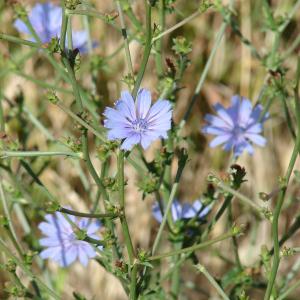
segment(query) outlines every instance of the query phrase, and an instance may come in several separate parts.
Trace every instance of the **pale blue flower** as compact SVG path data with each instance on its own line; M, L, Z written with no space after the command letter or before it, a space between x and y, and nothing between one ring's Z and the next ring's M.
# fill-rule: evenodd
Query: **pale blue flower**
M151 92L145 89L142 89L138 92L136 104L131 94L127 91L123 91L121 94L121 99L115 103L115 108L111 108L107 107L104 112L105 119L104 121L104 125L108 130L108 135L107 136L109 140L124 140L121 146L121 149L126 150L131 150L134 145L139 144L145 149L148 148L151 143L159 138L167 138L167 131L171 128L172 106L168 100L159 100L151 106Z
M221 104L217 104L214 106L217 116L209 114L205 115L205 119L209 124L203 127L202 132L208 134L217 135L210 143L210 147L215 147L224 143L223 150L228 151L233 150L235 157L240 156L245 149L251 156L254 152L252 144L254 143L259 146L265 146L266 140L261 134L263 130L263 124L268 115L266 115L260 120L263 107L259 105L252 107L251 101L245 98L236 95L232 97L230 108L224 108Z
M210 212L211 208L210 206L203 207L201 200L195 200L193 204L187 203L182 204L177 200L175 199L172 204L171 207L171 213L173 221L175 222L178 220L191 219L197 216L198 219L204 219L206 215ZM160 206L159 205L157 201L152 207L152 213L155 219L160 223L161 223L163 218Z
M82 240L78 240L72 226L61 212L57 212L54 214L47 214L45 217L46 222L41 222L38 227L41 231L44 237L39 240L41 246L46 247L40 254L41 259L50 259L56 262L62 267L66 267L73 263L77 258L86 267L90 258L96 257L96 252L93 246L87 242ZM81 229L86 231L87 235L92 238L99 240L99 236L95 234L97 233L102 225L98 222L92 221L86 218L79 219L74 216L68 215L68 218Z
M38 36L42 43L46 43L50 42L52 38L60 38L61 31L62 15L62 8L58 6L54 5L50 2L44 3L37 3L31 10L28 16L29 21L36 32ZM77 48L81 52L86 52L87 50L88 33L85 31L73 31L72 36L73 48ZM31 41L36 41L34 37L32 36L30 31L26 25L21 19L17 19L14 23L15 28L21 33L29 35Z

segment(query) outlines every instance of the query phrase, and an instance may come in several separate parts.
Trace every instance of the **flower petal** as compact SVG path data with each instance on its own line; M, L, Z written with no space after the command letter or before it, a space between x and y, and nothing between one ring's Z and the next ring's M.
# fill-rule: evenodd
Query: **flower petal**
M252 112L252 105L251 101L245 98L244 97L240 105L239 116L239 121L238 121L240 126L247 127L247 126L249 123L250 116Z
M263 147L264 146L265 146L267 142L265 138L258 134L247 133L246 135L245 133L245 137L249 139L252 142L258 145Z
M228 141L231 137L231 135L227 134L222 134L224 135L220 135L215 138L210 142L209 146L212 148L213 148Z
M166 100L157 100L150 109L149 112L147 119L147 120L149 123L156 122L159 120L164 119L162 120L170 121L172 116L172 107L170 101ZM171 113L171 114L169 113L170 111Z
M222 119L229 125L227 126L233 127L234 125L233 121L231 117L228 113L226 109L221 104L217 103L218 104L214 105L214 108L221 119Z
M121 100L119 104L117 102L116 107L122 103L123 100L126 105L128 110L128 117L130 117L130 120L136 120L137 116L136 114L136 110L134 100L131 94L127 91L123 91L121 94ZM117 109L120 111L120 108Z
M145 119L148 114L151 104L151 92L145 89L140 89L137 95L137 117L141 119Z
M153 206L152 207L152 213L155 219L160 223L162 222L162 213L159 205L158 202L155 202Z
M140 143L141 139L141 138L140 134L135 133L125 139L121 146L121 149L128 151L132 149L133 146L139 143Z
M123 139L128 137L132 135L132 131L131 129L123 128L115 128L110 130L109 129L107 136L108 140L112 140Z

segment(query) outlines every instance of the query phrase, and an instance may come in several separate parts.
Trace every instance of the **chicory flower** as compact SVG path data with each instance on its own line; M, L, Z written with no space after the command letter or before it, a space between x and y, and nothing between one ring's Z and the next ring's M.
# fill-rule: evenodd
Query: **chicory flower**
M52 38L60 38L61 33L62 15L62 8L53 4L50 1L45 3L37 3L31 10L28 16L29 21L39 38L42 43L49 43ZM87 51L88 33L83 30L79 31L73 31L72 36L73 48L77 48L82 53ZM26 34L30 36L30 40L37 42L35 38L30 31L25 22L18 18L14 23L15 28L21 33Z
M131 94L127 91L123 91L121 94L121 99L116 102L114 108L107 107L104 112L105 120L104 125L108 130L108 134L107 136L109 140L124 140L120 148L124 150L131 150L134 145L140 144L144 149L148 148L151 143L159 138L167 139L167 131L171 128L172 106L168 100L162 100L160 99L151 106L151 92L145 89L142 89L138 92L136 104Z
M255 144L259 146L265 146L266 140L261 134L263 130L263 124L269 115L261 116L263 108L260 104L253 107L251 101L245 98L236 95L232 97L230 108L224 108L221 104L217 104L213 107L217 113L217 116L211 114L207 114L204 119L209 123L201 129L204 134L211 134L216 136L210 143L210 147L215 147L224 143L223 149L228 152L232 149L235 157L240 156L245 149L251 156L254 151L252 144Z
M90 259L96 256L95 248L87 242L82 240L78 240L74 229L63 213L57 212L54 214L47 214L45 217L46 222L41 222L38 226L44 236L44 237L39 240L41 246L46 247L40 254L41 259L49 259L53 260L63 267L66 267L73 263L77 259L86 267ZM74 216L68 215L69 219L78 226L78 228L85 231L89 237L100 240L96 233L100 229L101 225L99 222L91 221L86 218L79 219Z

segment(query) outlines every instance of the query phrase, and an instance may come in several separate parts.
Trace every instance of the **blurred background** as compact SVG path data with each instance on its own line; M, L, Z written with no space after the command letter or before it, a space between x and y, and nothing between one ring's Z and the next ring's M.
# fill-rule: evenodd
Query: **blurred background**
M250 99L254 105L259 100L264 106L273 97L270 113L270 119L266 122L264 134L268 141L266 148L255 147L255 155L242 154L237 163L246 168L246 182L241 192L260 205L266 205L259 198L259 192L271 193L278 185L278 177L284 175L293 148L294 142L287 126L285 114L280 100L269 85L270 73L261 61L251 55L251 51L228 25L225 34L208 71L208 75L182 135L189 137L186 142L189 148L189 160L180 183L178 199L189 202L201 197L206 188L206 177L210 171L220 174L227 169L231 162L231 156L220 149L209 149L208 144L210 138L201 134L200 129L204 124L203 116L212 110L212 105L219 102L228 107L232 95L239 94ZM69 136L77 136L74 124L66 114L46 99L48 87L60 87L68 92L56 91L67 107L72 105L73 99L69 85L63 82L42 54L27 47L0 40L0 94L6 122L6 133L10 143L18 141L19 149L47 151L59 147L33 120L39 120L55 140L66 141ZM122 80L128 72L124 55L122 35L115 28L99 19L90 17L89 24L92 40L98 44L91 54L81 54L81 65L77 75L82 87L91 93L94 104L93 108L101 123L104 106L113 105L126 85ZM172 45L173 37L184 36L192 45L192 50L188 55L190 62L184 74L175 101L174 123L179 123L191 98L214 43L215 37L223 21L222 15L214 9L210 9L163 38L163 52L164 70L169 69L165 59L176 60ZM83 183L80 172L87 172L78 162L72 159L39 157L30 160L31 165L47 188L64 204L70 205L76 210L86 211L90 206L89 193L96 193L92 178ZM126 296L119 282L93 260L86 269L76 263L67 269L61 269L51 262L47 263L49 273L54 275L57 289L63 291L64 299L72 299L72 292L76 290L90 299L123 300ZM238 239L240 258L249 275L264 283L265 270L259 266L261 247L266 244L270 248L272 244L270 223L255 216L249 208L234 199L233 214L235 222L246 226L246 233ZM41 203L46 200L44 195L36 188L28 174L20 168L18 159L14 159L11 163L19 184L16 188L14 178L5 177L3 183L11 205L18 203L24 207L30 227L24 227L14 212L13 218L20 240L34 243L32 236L41 236L36 225L42 220ZM158 225L151 215L151 207L155 199L149 195L142 201L142 193L135 185L140 179L136 171L128 164L125 175L129 182L126 188L126 206L131 234L136 247L148 249L158 229ZM270 53L274 42L274 32L266 29L261 0L235 0L234 11L241 32L253 45L262 57ZM232 267L231 261L234 256L230 240L217 244L210 249L197 252L200 261L214 277L221 279ZM220 299L203 275L192 272L192 263L186 262L182 271L181 299ZM299 212L300 191L298 179L293 176L280 219L280 234L287 230ZM173 8L167 15L165 28L171 27L196 11L201 1L168 1L169 6ZM299 280L300 259L297 255L281 259L278 283L283 284L288 279L290 284ZM277 51L282 54L290 49L300 32L300 10L297 10L281 37ZM0 24L1 32L24 38L13 27L14 15L11 2L1 0L0 5ZM156 72L154 54L148 64L142 86L151 90L153 99L160 95L159 85L163 78L159 79ZM282 64L286 71L287 85L295 78L298 50L296 46ZM115 23L120 25L114 1L88 1L102 15L116 16ZM297 1L284 0L268 1L276 17L285 17ZM139 69L144 47L135 38L129 43L135 73ZM145 17L143 0L131 1L134 14L143 25ZM214 228L211 238L228 230L227 219L224 215ZM91 155L96 168L101 170L101 163L97 156L97 148L91 135ZM264 288L256 287L247 292L251 299L263 299ZM82 28L86 26L83 16L73 16L73 28ZM297 232L285 245L289 247L300 246L300 237ZM8 278L2 271L0 277L0 299L4 299L3 289ZM134 27L130 18L125 18L129 36L134 35ZM160 143L156 143L145 154L150 160ZM37 1L22 1L28 11ZM299 299L299 289L286 299ZM165 242L160 249L162 253L169 249L169 243ZM158 22L157 9L153 9L153 22ZM222 199L215 205L209 219L222 203ZM113 174L116 169L115 161L111 160ZM270 208L274 207L275 198L268 203ZM292 100L287 104L292 112ZM298 160L296 168L300 168ZM165 281L165 289L169 288ZM20 102L23 108L20 112Z

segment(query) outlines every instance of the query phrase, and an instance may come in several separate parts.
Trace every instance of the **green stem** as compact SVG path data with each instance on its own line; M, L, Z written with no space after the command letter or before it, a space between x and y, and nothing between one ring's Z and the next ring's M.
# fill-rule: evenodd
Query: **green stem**
M181 298L179 297L180 283L180 265L178 266L173 268L171 283L171 293L173 298L176 299ZM175 250L178 250L182 248L182 242L176 242L175 245ZM176 262L180 259L180 255L176 255L171 259L173 259L173 263L176 264Z
M120 216L120 220L124 237L125 242L128 254L130 267L130 278L131 282L130 287L130 299L132 300L137 299L136 291L137 273L137 266L134 262L135 258L135 253L132 242L130 234L126 217L125 208L125 191L124 187L125 182L124 177L124 154L123 150L119 150L118 159L118 172L117 176L119 192L119 200L120 208L123 214Z
M130 300L134 300L138 299L137 292L137 278L138 264L135 263L132 267L131 271L130 292Z
M151 41L152 37L151 16L151 6L145 0L146 10L146 40L145 45L144 52L141 64L137 75L135 84L132 93L133 98L135 99L137 95L138 91L144 75L146 67L151 51L152 44Z
M100 191L104 198L104 205L105 211L107 210L106 203L110 202L109 196L104 186L95 169L91 161L89 154L88 139L87 132L86 130L83 134L82 139L82 145L84 156L84 158L86 162L86 167L96 183ZM115 258L120 259L121 255L118 250L118 247L115 240L115 236L114 223L109 218L107 221L107 226L110 232L113 236L113 253Z
M137 30L137 31L142 32L143 30L143 28L140 22L136 17L131 7L131 4L128 3L128 1L126 1L127 6L125 12Z
M280 261L280 249L278 233L278 228L279 218L281 210L285 197L286 192L293 169L300 149L300 103L298 94L299 90L300 66L300 60L298 57L297 76L296 85L294 93L295 95L295 107L297 123L297 135L295 144L286 173L284 180L284 185L281 190L279 194L274 213L272 225L272 231L274 250L274 254L271 272L268 283L267 289L265 295L264 300L269 300L271 295L276 278L277 273Z
M67 30L67 38L68 50L73 50L73 45L72 30L71 17L68 17Z
M94 17L102 20L106 23L110 25L119 31L120 31L119 27L115 24L114 20L108 22L107 20L108 20L105 14L100 13L96 11L86 10L80 10L76 9L76 10L67 12L70 15L81 15L85 16Z
M64 64L68 72L71 83L73 90L76 102L77 109L78 109L81 114L84 110L84 108L82 102L80 93L74 71L67 57L65 57L65 54L61 54L63 55L62 58Z
M285 95L284 95L283 91L280 91L279 97L282 103L283 109L285 116L288 127L289 130L291 134L293 139L297 138L296 137L295 130L294 130L292 121L289 110Z
M239 192L235 190L223 182L221 181L219 181L217 185L224 191L229 193L236 197L238 199L245 204L249 206L257 212L257 213L262 214L263 212L263 208L261 207L252 200L247 197Z
M192 14L181 21L175 25L169 28L153 38L152 41L152 43L160 39L164 36L170 33L186 24L194 19L203 13L201 10L198 10Z
M161 78L162 77L164 72L163 65L162 53L163 51L163 42L162 35L157 41L155 44L156 53L155 57L157 73L159 78ZM165 0L159 0L159 24L162 31L164 30L165 26L165 10L164 8L165 4Z
M66 13L66 9L67 8L63 7L62 12L62 24L61 28L60 43L60 47L64 53L65 50L66 42L66 38L68 23L68 15Z
M118 217L118 215L113 213L87 213L79 212L71 210L61 207L57 210L57 211L71 215L87 218L95 218L99 219L112 218L110 219Z
M124 236L125 241L128 253L130 265L132 266L134 261L135 253L134 255L134 250L130 235L126 217L125 210L125 198L124 183L125 185L124 176L124 153L121 149L119 152L118 159L118 178L119 196L119 200L120 208L122 212L120 219Z
M116 3L120 18L121 28L122 35L124 40L125 54L126 59L129 71L132 77L133 78L134 78L134 74L131 57L130 53L129 44L127 33L124 16L121 4L120 5L120 1L117 0Z
M233 248L234 250L235 260L237 264L238 269L241 271L243 268L240 259L238 251L238 245L236 236L233 236L232 239ZM230 203L228 207L228 220L229 226L233 226L232 225L234 221L233 219L232 208L232 203Z
M0 151L0 157L1 159L15 157L23 158L26 157L31 157L50 156L64 156L78 158L82 158L82 154L80 153L71 152L61 151Z
M3 40L17 44L22 45L28 46L34 48L41 48L41 43L33 42L26 40L2 33L0 33L0 40Z
M187 160L187 157L185 153L181 153L182 157L179 158L177 173L171 191L167 205L164 214L163 218L161 223L156 237L152 248L152 256L156 251L158 246L161 239L163 230L165 225L167 221L168 215L170 211L173 201L177 191L179 182L184 168Z
M223 203L221 207L213 218L207 226L205 230L202 234L201 236L201 240L206 239L206 238L213 227L221 217L225 211L228 206L228 204L229 206L233 197L234 196L230 195L226 197L224 202Z
M230 300L228 296L225 293L221 287L213 277L207 270L203 265L199 264L195 266L197 270L203 274L208 280L216 290L219 294L224 300Z
M12 221L9 211L7 200L3 189L2 182L3 178L1 176L0 178L0 196L2 204L4 215L7 220L8 223L7 230L9 234L10 238L14 245L20 257L24 256L23 255L23 251L22 246L19 242L17 238L16 232L15 232Z
M232 231L230 231L218 237L205 242L188 247L178 250L176 250L161 254L154 256L149 257L148 260L151 261L159 260L164 258L182 254L187 253L194 252L194 251L202 249L229 238L237 234Z

